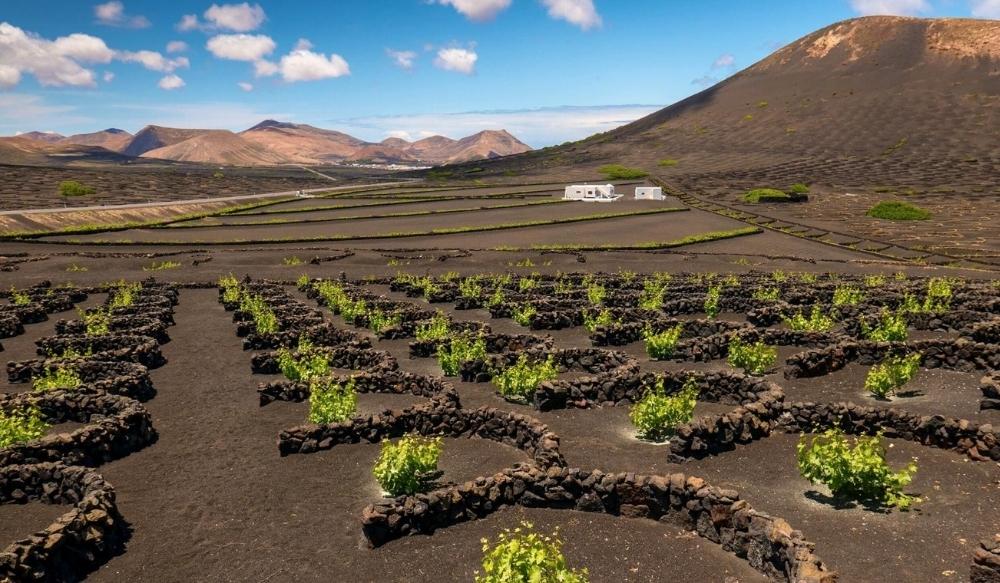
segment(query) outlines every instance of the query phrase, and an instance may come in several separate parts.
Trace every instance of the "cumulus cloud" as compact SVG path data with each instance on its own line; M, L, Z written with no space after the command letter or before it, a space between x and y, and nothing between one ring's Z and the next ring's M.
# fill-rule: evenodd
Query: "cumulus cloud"
M279 68L276 63L266 60L259 60L254 63L255 76L260 77L267 77L275 75L279 72Z
M181 19L176 26L177 30L182 32L186 32L199 29L201 25L196 14L185 14Z
M294 50L309 50L313 48L312 42L305 38L299 38L296 43Z
M259 61L274 51L276 44L271 38L265 35L231 34L215 35L207 41L206 47L216 58L250 62Z
M478 59L478 55L475 50L451 47L438 50L437 55L434 61L434 65L439 68L448 71L458 72L463 74L470 75L475 72L475 66Z
M106 3L95 5L94 12L97 22L104 25L131 28L146 28L151 25L150 21L145 17L140 15L132 16L126 14L124 5L121 1L113 0Z
M257 29L267 19L263 9L258 3L251 6L248 2L238 4L213 5L205 11L204 17L208 24L216 28L238 32L247 32Z
M171 74L161 78L158 84L159 87L164 90L175 90L183 87L186 85L183 79L175 74Z
M549 17L564 20L585 30L601 26L602 20L594 5L593 0L540 0L548 10Z
M397 67L406 70L412 70L417 57L417 53L413 51L398 51L391 49L386 49L386 53Z
M931 8L928 0L851 0L851 6L859 15L885 15L914 16L919 14L928 12Z
M972 0L971 5L971 15L977 18L1000 19L1000 0Z
M449 5L470 20L478 22L482 22L492 20L497 14L510 6L512 0L436 0L436 3L442 5Z
M169 53L173 53L184 52L188 50L188 45L183 41L170 41L166 46L166 51Z
M727 53L720 56L714 61L712 65L712 69L724 69L733 67L735 63L735 57L731 54Z
M337 54L332 54L328 57L322 54L307 50L295 50L281 58L279 67L283 80L288 82L312 81L330 78L335 78L351 74L347 61Z
M148 70L167 73L171 73L177 69L182 68L188 68L190 64L189 60L185 57L179 57L172 59L164 57L161 53L155 51L143 50L138 51L118 51L115 56L117 60L129 63L136 63L141 65Z
M19 83L25 73L32 74L42 86L62 86L91 87L95 85L95 73L80 63L108 63L114 54L100 38L77 33L51 41L2 21L0 25L0 63L3 67L0 77L3 86L10 87Z
M249 92L253 91L254 87L252 83L246 82L238 82L237 84L239 88L245 92Z

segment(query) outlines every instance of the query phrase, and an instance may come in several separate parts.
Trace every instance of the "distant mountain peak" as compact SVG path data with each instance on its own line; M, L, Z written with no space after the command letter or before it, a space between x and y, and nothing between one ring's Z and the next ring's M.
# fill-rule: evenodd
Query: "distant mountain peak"
M244 131L264 130L269 128L288 129L293 129L299 127L298 125L290 122L282 122L271 119L266 119Z

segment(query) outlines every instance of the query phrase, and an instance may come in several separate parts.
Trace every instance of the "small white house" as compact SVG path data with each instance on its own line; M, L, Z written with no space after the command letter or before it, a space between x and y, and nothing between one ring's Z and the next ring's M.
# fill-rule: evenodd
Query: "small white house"
M612 202L622 197L615 193L615 188L613 184L599 185L588 185L573 185L565 187L564 200L571 200L593 202Z
M635 192L635 200L652 200L661 201L666 199L661 187L636 187Z

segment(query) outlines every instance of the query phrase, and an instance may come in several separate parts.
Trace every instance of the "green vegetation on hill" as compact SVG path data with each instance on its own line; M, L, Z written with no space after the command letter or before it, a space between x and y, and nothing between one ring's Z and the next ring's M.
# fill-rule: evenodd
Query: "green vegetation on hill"
M86 186L78 181L74 180L61 181L59 185L59 194L65 197L82 196L96 193L96 189L92 187Z
M627 167L619 164L607 164L598 168L598 171L603 174L609 179L637 179L647 177L649 173L640 169Z
M931 212L912 204L900 201L883 201L872 207L866 214L871 217L890 220L928 220L931 216Z
M792 199L790 195L780 190L768 188L760 188L749 191L742 199L746 202L752 203L769 202L786 202Z
M671 159L661 159L658 163L659 166L664 167L673 167L678 165L679 161L676 159Z

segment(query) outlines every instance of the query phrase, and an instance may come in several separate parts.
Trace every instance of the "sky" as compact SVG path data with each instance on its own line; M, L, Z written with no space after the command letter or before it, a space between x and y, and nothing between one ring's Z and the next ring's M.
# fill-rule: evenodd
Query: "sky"
M229 4L198 0L127 0L104 2L81 0L1 0L0 5L0 135L37 130L73 134L115 127L135 132L147 125L242 130L268 118L340 130L372 142L394 136L412 140L435 134L458 138L485 129L506 129L534 147L556 144L612 129L686 97L758 61L785 44L836 21L867 14L1000 18L1000 0L777 0L750 2L734 0L272 0Z

